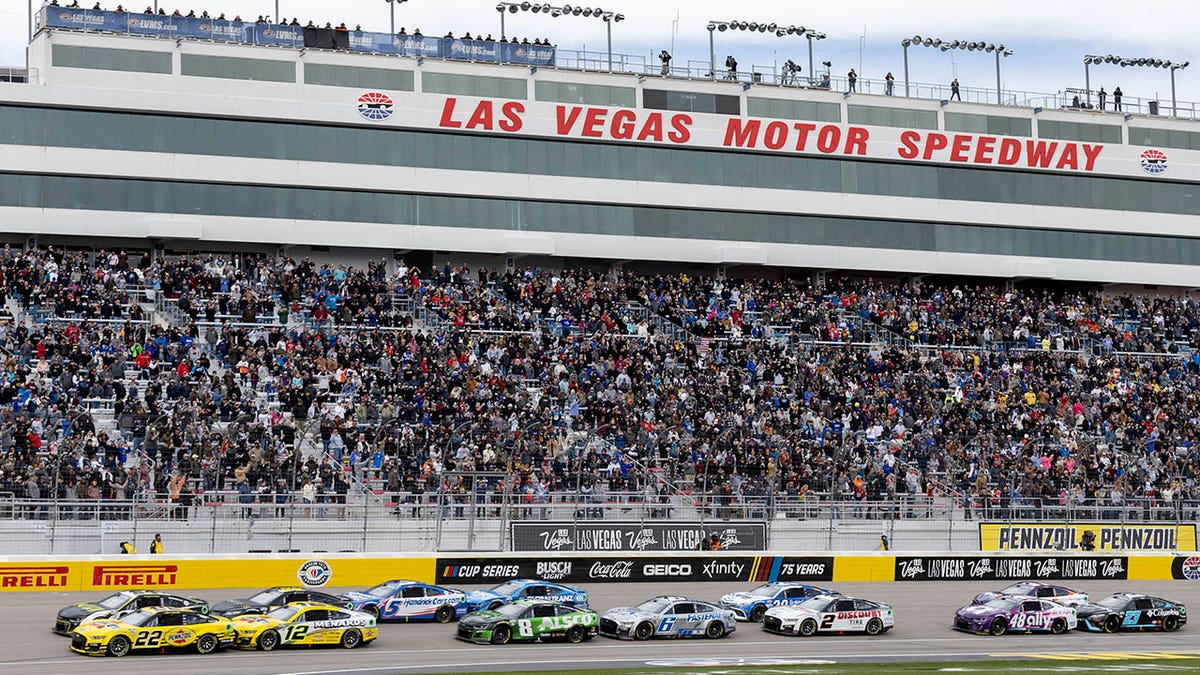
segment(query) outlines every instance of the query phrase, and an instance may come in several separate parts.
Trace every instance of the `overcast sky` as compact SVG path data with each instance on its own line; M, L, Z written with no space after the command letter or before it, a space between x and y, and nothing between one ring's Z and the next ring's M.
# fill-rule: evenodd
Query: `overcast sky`
M816 43L816 61L832 60L835 77L860 64L860 42L864 42L859 77L880 78L889 70L903 81L901 38L914 35L1004 43L1016 53L1001 64L1004 89L1050 93L1084 85L1082 57L1086 52L1197 62L1193 67L1176 75L1179 101L1200 100L1200 62L1195 36L1199 3L1195 0L1163 0L1141 3L1110 0L848 0L824 3L769 0L719 2L712 0L597 0L584 5L622 12L627 20L614 26L614 52L646 57L674 44L675 66L708 62L708 19L761 21L808 26L828 34L829 39ZM446 31L499 34L499 19L494 0L410 0L396 8L396 25L442 36ZM995 63L989 54L921 48L909 50L911 81L945 83L957 76L964 86L995 87ZM580 17L554 19L539 13L507 14L509 35L550 38L563 49L605 50L604 22ZM777 38L760 33L727 32L716 34L717 63L732 53L745 71L756 65L767 69L791 57L807 69L807 42L793 38ZM388 31L389 13L385 0L279 0L282 14L305 21L360 23L365 30ZM1121 86L1127 96L1170 98L1170 76L1166 70L1102 65L1092 68L1092 88ZM24 64L26 0L0 0L0 66ZM274 12L275 0L195 0L195 5L162 0L169 13L174 8L253 17ZM101 0L105 8L115 8L113 0ZM153 0L140 0L139 10Z

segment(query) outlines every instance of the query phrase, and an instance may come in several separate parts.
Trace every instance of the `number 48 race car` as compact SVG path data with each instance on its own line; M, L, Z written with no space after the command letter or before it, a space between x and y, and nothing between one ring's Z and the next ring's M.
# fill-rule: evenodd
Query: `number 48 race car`
M837 596L817 596L797 605L776 606L766 611L763 621L763 629L769 632L791 635L811 636L821 632L839 633L860 632L873 636L886 632L894 626L894 616L891 606L867 600Z
M963 631L998 636L1010 632L1048 632L1061 635L1077 627L1077 610L1044 599L1013 597L1000 597L981 604L964 606L957 611L953 628Z

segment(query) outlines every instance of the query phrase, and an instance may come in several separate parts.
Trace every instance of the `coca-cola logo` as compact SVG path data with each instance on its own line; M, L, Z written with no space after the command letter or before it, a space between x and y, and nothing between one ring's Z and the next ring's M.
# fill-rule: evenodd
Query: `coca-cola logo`
M591 567L589 571L589 579L628 579L632 577L633 561L621 560L620 561L606 562L597 561Z

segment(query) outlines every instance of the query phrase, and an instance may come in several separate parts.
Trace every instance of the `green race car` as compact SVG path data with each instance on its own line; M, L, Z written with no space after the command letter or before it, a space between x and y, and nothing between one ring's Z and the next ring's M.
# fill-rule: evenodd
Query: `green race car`
M522 600L491 610L476 611L463 617L459 623L457 634L460 639L483 644L506 644L512 641L540 641L552 638L563 638L570 643L578 643L596 635L598 628L598 616L596 612L549 601Z

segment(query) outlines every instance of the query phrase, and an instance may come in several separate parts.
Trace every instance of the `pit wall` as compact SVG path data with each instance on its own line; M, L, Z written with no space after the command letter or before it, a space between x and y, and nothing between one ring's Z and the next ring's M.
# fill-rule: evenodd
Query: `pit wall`
M281 585L317 587L367 587L392 578L447 584L493 584L512 578L536 578L567 583L646 582L871 582L977 580L1200 580L1200 553L1105 555L982 554L962 555L931 553L898 555L882 552L870 554L778 555L751 555L728 553L655 554L496 554L451 556L395 555L367 556L353 554L229 556L162 556L146 555L44 558L31 556L0 558L0 592L108 591L132 588L179 589L260 588Z

